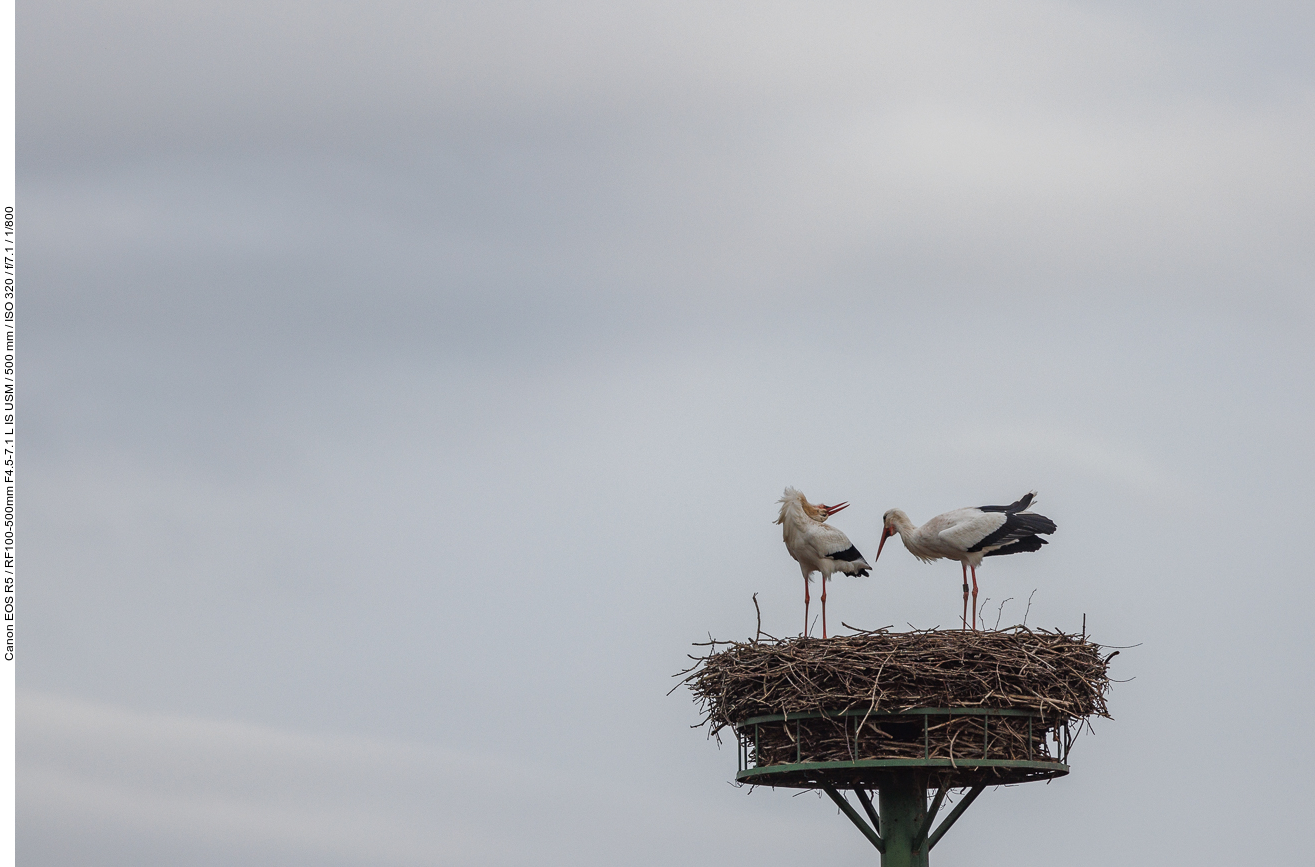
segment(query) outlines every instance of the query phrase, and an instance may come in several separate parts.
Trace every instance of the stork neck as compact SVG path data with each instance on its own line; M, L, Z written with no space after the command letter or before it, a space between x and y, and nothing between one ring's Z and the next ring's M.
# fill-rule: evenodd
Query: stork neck
M905 548L916 557L924 560L935 559L938 555L929 550L925 542L920 536L918 527L913 524L906 514L896 509L890 517L890 522L898 533Z

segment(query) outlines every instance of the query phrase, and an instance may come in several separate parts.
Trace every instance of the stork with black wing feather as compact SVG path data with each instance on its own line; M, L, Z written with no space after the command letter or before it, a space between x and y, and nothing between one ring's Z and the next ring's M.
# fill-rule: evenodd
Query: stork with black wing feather
M799 564L805 582L805 621L804 636L808 633L809 586L812 572L820 572L822 579L821 595L823 638L827 637L826 613L827 581L835 572L858 576L867 576L871 567L842 531L825 523L829 517L847 507L847 502L831 506L810 503L800 491L788 486L779 502L782 506L776 523L783 526L783 539L790 554Z
M898 533L907 549L920 560L928 562L943 558L958 560L963 567L964 629L968 626L969 569L972 573L972 628L976 630L976 602L978 594L976 570L984 557L1038 551L1047 541L1040 536L1056 532L1056 524L1049 518L1026 510L1034 503L1037 494L1034 490L1008 506L986 506L958 509L937 516L917 528L903 511L891 508L883 517L884 530L874 563L879 557L886 540Z

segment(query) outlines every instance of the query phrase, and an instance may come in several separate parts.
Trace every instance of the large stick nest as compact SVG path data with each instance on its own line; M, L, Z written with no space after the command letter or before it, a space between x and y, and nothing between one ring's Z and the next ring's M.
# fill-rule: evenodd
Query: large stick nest
M738 733L753 750L756 765L883 758L979 758L1055 761L1046 744L1048 734L1094 715L1107 717L1108 654L1084 636L1017 627L999 631L876 631L826 639L805 638L706 643L709 652L682 674L702 711L711 736L756 716L862 711L861 715L765 724ZM981 716L900 716L898 712L918 708L986 708L1028 711L1031 717L994 716L986 723Z

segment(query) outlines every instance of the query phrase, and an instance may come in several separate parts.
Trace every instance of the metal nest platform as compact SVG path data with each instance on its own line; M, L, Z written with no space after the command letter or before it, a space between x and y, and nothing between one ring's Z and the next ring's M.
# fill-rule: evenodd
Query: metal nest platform
M1081 635L1016 627L997 631L867 631L825 639L803 638L704 643L707 653L681 675L700 705L712 737L729 728L737 742L737 782L746 785L818 790L825 792L881 853L883 867L926 866L929 851L986 787L1052 779L1069 773L1068 757L1076 731L1094 715L1107 717L1108 664L1113 655ZM967 790L935 830L933 824L948 792Z

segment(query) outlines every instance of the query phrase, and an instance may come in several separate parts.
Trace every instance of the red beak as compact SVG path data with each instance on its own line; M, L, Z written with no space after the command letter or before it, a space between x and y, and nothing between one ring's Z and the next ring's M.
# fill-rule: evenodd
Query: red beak
M896 533L897 531L890 527L885 527L883 532L877 553L873 561L874 564L879 559L881 551L884 546L885 541Z
M834 506L830 506L819 504L818 508L828 517L835 513L847 508L850 504L846 501Z

